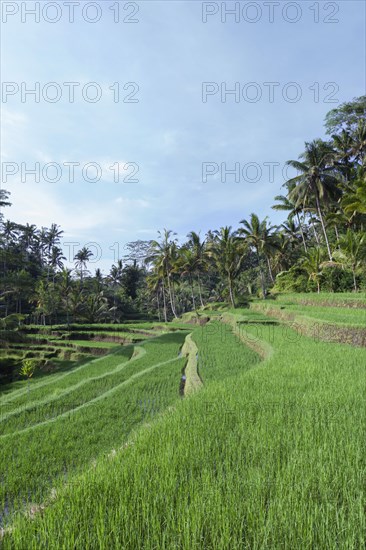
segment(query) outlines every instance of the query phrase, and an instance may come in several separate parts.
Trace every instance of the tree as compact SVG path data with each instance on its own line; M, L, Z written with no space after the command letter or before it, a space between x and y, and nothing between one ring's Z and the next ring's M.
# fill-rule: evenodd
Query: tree
M317 285L317 292L320 293L320 282L321 270L324 264L324 253L322 249L317 247L318 248L310 249L302 260L301 265L303 269L307 272L309 280L315 281Z
M78 251L74 258L75 264L76 269L79 269L80 273L80 279L81 285L83 282L83 270L86 270L87 263L93 255L93 254L89 249L84 246L81 250Z
M116 322L117 306L117 288L121 285L122 281L123 267L122 260L119 259L117 262L117 265L113 264L110 270L109 276L107 278L112 287L113 297L113 316L114 322Z
M206 241L201 241L199 234L193 231L191 231L187 236L189 240L188 241L187 246L192 252L194 259L195 267L194 271L194 275L197 277L200 303L203 308L204 304L202 294L202 290L201 275L207 271L208 261Z
M193 251L188 248L182 247L180 250L179 259L177 264L176 269L182 277L187 276L189 280L191 291L193 309L196 309L196 305L195 301L193 281L193 277L196 272L197 267L196 264L196 259Z
M362 214L366 214L366 171L364 175L360 169L359 175L349 190L349 192L344 195L341 200L341 205L346 214L354 217L357 213Z
M163 279L167 279L168 290L171 309L175 319L177 315L176 311L172 285L172 275L175 261L176 261L177 252L176 247L176 239L171 239L175 234L170 230L164 229L163 232L158 231L159 239L151 241L150 246L149 254L146 259L146 263L152 263L156 268L162 267Z
M261 222L256 214L252 213L249 220L242 220L239 222L245 226L237 231L247 244L254 249L257 259L258 266L260 274L261 283L263 298L265 298L267 293L264 274L262 264L262 258L266 260L270 277L273 283L274 279L270 262L270 255L275 252L276 246L273 236L273 228L269 225L267 225L267 217Z
M3 219L3 215L1 211L2 208L4 207L11 206L11 204L8 200L9 196L10 196L10 192L5 190L6 189L0 189L0 223L1 223Z
M59 284L61 297L62 301L63 301L66 312L67 320L68 327L70 323L70 294L73 288L71 275L72 271L66 268L62 270L60 276L60 280Z
M103 291L99 293L89 293L85 296L81 306L82 313L83 317L87 322L92 323L104 321L109 317L110 311L108 307L108 302L107 298L103 295Z
M122 277L122 283L127 296L131 297L134 301L136 299L138 287L142 276L142 269L138 267L137 260L133 260L133 264L125 266L123 270Z
M330 260L332 260L332 255L326 230L321 202L324 204L339 197L340 193L338 187L339 180L336 175L334 167L330 162L334 153L330 145L322 140L318 139L311 142L305 142L305 152L298 157L304 161L289 160L286 164L296 169L301 174L285 182L290 186L295 184L289 194L289 199L297 205L304 205L310 200L315 199L316 208L322 228L328 254Z
M294 216L296 216L298 223L301 236L304 248L305 254L307 251L307 247L304 233L302 225L299 214L302 210L302 207L289 199L287 196L280 195L275 196L275 200L279 202L271 207L277 211L288 211L289 213L288 220L291 221Z
M354 99L352 101L343 103L338 107L328 112L325 118L325 127L328 134L334 134L340 132L344 129L351 130L355 128L358 124L359 120L366 117L366 96L362 96Z
M239 274L244 260L246 249L242 240L238 236L238 232L232 231L232 227L226 226L214 232L214 238L209 247L209 256L213 258L216 266L222 276L226 278L228 286L230 301L233 308L235 308L234 291L234 286L235 280Z
M357 292L358 290L356 275L358 269L359 269L365 264L366 254L366 235L363 233L354 233L352 230L348 229L345 235L341 235L339 242L339 250L336 255L336 258L343 264L347 265L352 270L354 287L354 291Z

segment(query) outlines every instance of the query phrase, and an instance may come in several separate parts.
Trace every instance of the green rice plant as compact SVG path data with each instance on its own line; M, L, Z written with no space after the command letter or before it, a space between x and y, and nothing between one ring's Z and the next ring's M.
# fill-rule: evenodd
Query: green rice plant
M124 375L122 369L117 376L111 374L107 384L102 385L102 392L95 396L95 380L91 385L86 382L82 391L61 395L54 417L41 420L37 415L46 413L47 405L36 407L34 411L29 411L34 424L20 431L7 434L1 438L2 458L0 469L0 476L6 480L6 486L2 485L0 492L0 501L11 509L19 508L24 499L43 499L52 485L75 470L84 468L90 461L113 447L122 445L126 438L137 425L146 419L146 407L141 407L141 400L145 404L154 400L154 414L164 410L169 405L178 399L180 372L184 364L184 359L179 359L178 351L184 340L185 332L165 335L146 343L146 354L127 364Z
M101 455L95 466L86 468L58 489L57 497L31 520L21 514L3 538L3 548L65 548L82 549L135 548L238 549L322 548L363 549L366 534L364 481L366 472L364 440L365 427L366 351L345 345L325 343L300 335L287 326L264 326L250 324L240 329L240 341L226 329L208 325L195 330L193 337L206 361L201 368L205 386L187 399L176 402L174 409L150 422L150 428L136 431L125 447L112 455ZM251 343L256 340L271 346L274 352L260 363L253 353L244 365L234 350L247 339ZM98 429L98 437L104 437L104 432Z

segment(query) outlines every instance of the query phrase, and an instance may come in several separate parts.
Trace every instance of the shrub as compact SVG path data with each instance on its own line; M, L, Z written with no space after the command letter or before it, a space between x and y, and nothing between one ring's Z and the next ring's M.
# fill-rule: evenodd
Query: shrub
M351 270L342 268L337 266L327 266L322 269L320 282L322 291L335 292L345 292L353 290L353 276Z
M308 276L302 268L298 266L293 266L287 271L282 272L277 275L275 284L271 292L273 293L280 292L305 292L309 291Z

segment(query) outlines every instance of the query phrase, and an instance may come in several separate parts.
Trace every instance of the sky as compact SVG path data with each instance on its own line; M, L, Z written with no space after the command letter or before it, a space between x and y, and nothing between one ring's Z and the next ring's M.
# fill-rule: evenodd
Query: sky
M2 2L1 187L10 191L13 205L4 211L5 218L20 223L33 223L40 227L58 223L64 231L63 245L68 264L81 246L87 246L95 253L89 269L99 267L107 274L112 263L124 255L127 241L156 239L158 230L173 229L182 243L191 229L202 234L229 224L235 228L253 212L280 224L284 215L271 210L275 195L283 193L282 184L292 174L286 170L285 161L298 158L306 141L325 136L323 123L326 113L342 103L365 93L365 3L361 1L304 1L208 2L171 0L131 2L107 1L91 2L68 2Z

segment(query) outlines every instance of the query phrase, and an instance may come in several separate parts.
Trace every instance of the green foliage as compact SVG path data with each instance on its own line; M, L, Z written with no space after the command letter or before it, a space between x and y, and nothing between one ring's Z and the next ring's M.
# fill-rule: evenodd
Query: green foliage
M346 102L326 114L325 121L325 127L328 134L333 134L345 128L350 129L356 127L360 119L365 119L366 115L366 96L363 96L356 98L352 101Z
M330 266L322 268L321 279L321 287L324 292L347 292L353 285L353 278L352 271L338 266Z
M276 277L276 281L272 291L274 294L278 292L284 293L291 292L306 292L308 288L308 276L306 272L302 267L298 266L292 266L290 270L279 273Z
M25 377L29 380L33 375L37 367L37 362L31 359L26 358L22 362L22 366L19 373L20 375Z

